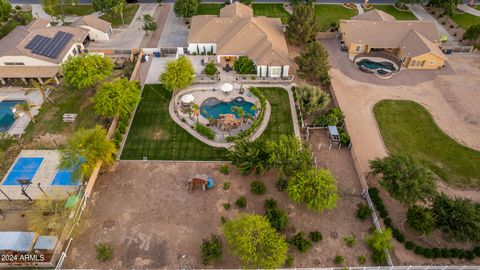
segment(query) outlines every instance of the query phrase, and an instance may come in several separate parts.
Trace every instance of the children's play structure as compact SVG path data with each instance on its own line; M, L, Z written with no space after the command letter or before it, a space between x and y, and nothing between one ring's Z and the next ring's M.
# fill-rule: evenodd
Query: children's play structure
M208 189L212 188L214 185L214 180L210 177L204 174L201 175L197 174L188 179L188 189L192 192L198 187L200 187L202 191L206 191Z

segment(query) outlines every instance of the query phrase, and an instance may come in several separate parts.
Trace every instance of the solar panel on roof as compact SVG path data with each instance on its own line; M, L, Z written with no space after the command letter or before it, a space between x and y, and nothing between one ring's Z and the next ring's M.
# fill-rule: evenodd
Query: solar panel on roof
M53 38L46 37L41 35L37 35L27 44L26 48L31 50L32 53L44 56L55 59L65 47L68 42L70 41L73 36L72 34L60 31L55 34Z

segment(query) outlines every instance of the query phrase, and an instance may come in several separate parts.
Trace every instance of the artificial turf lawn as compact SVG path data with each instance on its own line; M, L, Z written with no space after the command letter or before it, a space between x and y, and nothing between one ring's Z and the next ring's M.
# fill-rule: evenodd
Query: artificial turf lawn
M398 20L417 20L417 17L410 11L401 11L397 9L392 5L375 5L374 8L380 10L381 10L391 15L397 19Z
M434 172L442 179L446 182L460 186L480 186L480 152L464 146L458 143L442 131L436 124L430 114L424 107L417 103L410 101L399 100L401 101L385 100L376 104L373 110L385 144L389 151L393 153L410 154L416 157L422 161Z
M71 15L82 16L88 15L94 12L95 12L92 5L90 4L85 5L81 4L76 4L78 5L61 5L63 6L61 7L59 6L56 7L56 13L60 15L62 14L62 7L63 7L63 14L64 12L65 16ZM54 16L54 14L49 14L51 13L45 12L49 15Z
M143 91L142 99L138 107L121 156L122 160L138 160L146 157L151 160L225 160L226 149L221 148L216 148L208 146L195 138L172 120L168 112L168 106L171 99L171 93L165 89L162 85L146 85ZM293 135L293 124L289 104L288 93L283 88L262 88L266 97L270 104L272 109L269 123L262 137L270 139L276 139L282 134Z
M458 26L459 26L466 30L467 29L472 26L478 24L480 24L480 17L478 17L468 13L458 14L459 13L452 15L452 18Z
M258 4L254 3L253 8L254 16L264 16L274 18L280 18L283 24L285 24L288 22L289 14L283 7L283 4Z
M127 5L123 13L125 25L129 25L133 19L140 5L136 4L130 4L128 5ZM120 15L118 14L113 17L109 14L105 14L101 16L100 17L100 18L107 21L112 23L112 27L118 27L123 25L122 20Z
M321 31L325 31L329 29L332 22L338 23L340 19L349 19L354 16L357 15L357 11L353 9L349 9L344 7L340 4L315 4L315 13L321 25Z
M200 4L198 7L197 11L197 15L219 15L220 11L220 9L224 7L224 4Z

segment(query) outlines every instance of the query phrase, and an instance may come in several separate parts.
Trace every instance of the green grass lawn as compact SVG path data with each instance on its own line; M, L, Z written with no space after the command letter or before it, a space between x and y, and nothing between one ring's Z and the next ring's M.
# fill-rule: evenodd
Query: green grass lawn
M329 29L332 22L336 22L338 24L339 19L349 19L354 16L357 15L357 11L352 9L348 9L339 4L315 4L315 12L320 22L322 27L321 28L323 32Z
M375 105L373 110L384 141L389 151L395 153L410 154L420 159L443 180L449 183L460 186L480 186L480 152L464 146L458 143L447 135L437 126L429 112L424 107L417 103L410 101L400 101L384 100Z
M398 20L417 20L416 16L410 11L401 11L397 9L392 5L375 5L374 8L380 10L381 10L393 16Z
M283 24L285 24L288 22L289 14L283 7L283 4L255 4L254 2L253 6L254 16L264 16L274 18L280 18Z
M129 4L124 11L124 21L126 25L129 25L134 17L140 5L136 4ZM108 21L112 23L112 27L118 27L123 25L122 20L120 15L115 15L117 16L113 17L109 14L105 14L99 17L102 19Z
M197 10L197 15L219 15L220 11L220 9L224 7L224 4L200 4Z
M271 106L271 113L268 125L261 137L268 139L278 139L282 135L294 135L293 124L289 100L288 93L285 89L276 87L271 88L260 88L263 92L266 98Z
M207 145L196 139L184 129L176 124L171 118L168 111L168 106L171 99L171 92L167 91L162 85L146 85L143 91L142 99L137 110L122 153L121 159L128 160L136 160L143 159L144 156L151 160L225 160L225 156L226 150L222 148L215 148Z
M467 29L472 26L478 24L480 24L480 17L475 16L467 13L462 13L464 14L454 14L452 17L452 18L456 23L456 24L465 29Z
M88 5L83 5L77 4L79 5L63 5L63 11L66 16L70 15L83 16L88 15L94 12L95 12L92 5L86 4ZM56 8L57 15L58 14L62 14L60 6ZM53 14L51 14L47 12L47 14L51 15Z

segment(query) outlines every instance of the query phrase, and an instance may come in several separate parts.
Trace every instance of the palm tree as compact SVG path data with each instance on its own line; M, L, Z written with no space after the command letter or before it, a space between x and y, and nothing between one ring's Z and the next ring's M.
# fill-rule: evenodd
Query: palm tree
M51 90L56 90L56 87L53 85L57 83L56 82L54 78L49 78L51 79L46 80L43 85L39 83L39 82L35 80L31 80L30 82L33 87L29 88L24 88L23 90L25 91L25 95L27 95L36 90L38 90L42 96L43 102L51 102L47 95L47 91L50 89Z
M23 102L16 104L13 110L15 117L19 117L24 114L26 114L34 124L35 122L34 117L31 111L33 108L37 107L37 105L27 102Z
M233 112L239 116L242 124L244 123L245 117L245 112L243 108L244 107L234 106L233 105L232 110Z
M192 112L194 117L196 118L197 122L199 122L200 108L198 104L194 103L192 105Z

